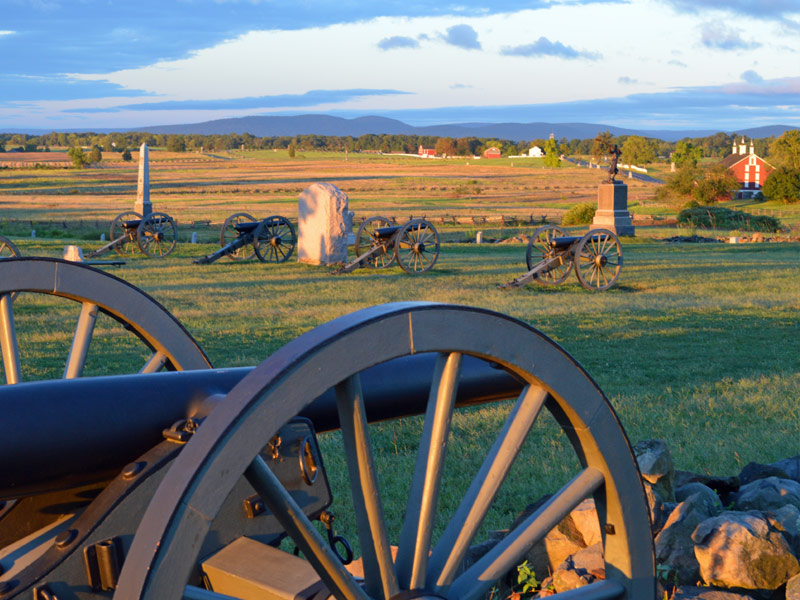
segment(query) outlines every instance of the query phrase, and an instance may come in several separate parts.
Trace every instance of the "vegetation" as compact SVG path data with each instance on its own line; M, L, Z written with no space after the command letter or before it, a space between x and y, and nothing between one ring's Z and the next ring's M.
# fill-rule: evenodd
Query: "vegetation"
M587 202L576 205L571 208L562 216L561 225L566 226L571 226L589 224L593 221L596 211L596 207L594 203Z
M715 164L705 168L698 167L689 160L685 160L676 171L667 178L666 185L657 192L657 198L663 201L670 201L683 204L690 199L701 205L710 205L721 201L730 200L732 192L739 188L739 183L731 171L721 164Z
M628 164L645 167L656 159L656 147L654 142L643 137L634 135L627 138L621 148L623 160Z
M703 158L703 152L702 148L696 147L689 141L679 141L676 146L675 152L672 155L672 160L678 167L682 167L686 165L693 167L697 166L697 163Z
M561 152L558 144L555 139L548 139L545 143L543 150L544 150L545 154L543 161L545 165L550 168L555 168L560 167L561 163L560 156Z
M789 130L772 142L769 149L772 160L776 166L782 166L796 171L800 170L800 131L796 130Z
M767 232L774 233L780 231L782 226L780 220L770 216L762 215L757 216L740 211L718 206L700 206L696 205L687 207L678 214L678 223L686 226L710 230L736 230L752 232Z
M784 167L780 167L771 173L764 184L763 191L763 196L770 200L786 203L794 203L800 201L800 170Z

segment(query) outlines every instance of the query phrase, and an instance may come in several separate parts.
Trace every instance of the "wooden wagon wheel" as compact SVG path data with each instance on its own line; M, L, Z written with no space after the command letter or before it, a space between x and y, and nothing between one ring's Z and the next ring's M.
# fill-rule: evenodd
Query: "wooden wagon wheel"
M576 274L581 285L586 289L592 291L601 291L609 289L616 283L623 265L622 249L619 240L613 232L603 229L595 229L587 233L578 243L574 255Z
M174 249L177 242L177 227L173 219L166 213L154 212L144 217L137 230L137 243L142 252L149 257L167 257Z
M141 340L152 353L143 365L136 365L133 369L143 373L155 372L165 368L169 370L201 369L210 368L211 364L198 344L180 323L153 298L123 280L93 268L60 259L38 258L21 258L13 261L0 261L0 342L6 383L12 384L22 382L22 371L15 319L15 305L20 316L32 312L35 318L38 308L34 297L29 307L26 300L33 294L44 294L62 298L79 304L77 324L70 348L65 348L66 364L63 375L64 379L82 376L99 312L108 315Z
M220 246L225 247L239 236L235 226L240 223L253 222L257 221L251 214L240 212L242 213L236 213L226 218L221 228L220 235ZM255 255L255 249L250 245L246 245L228 254L229 259L237 261L244 260L251 260Z
M112 221L110 228L110 242L124 236L126 237L118 244L113 248L117 253L124 256L129 256L135 253L138 247L132 229L134 228L127 228L123 225L128 222L138 221L141 222L143 216L137 212L127 211L116 216Z
M437 230L431 223L423 219L414 219L406 223L394 236L394 252L398 263L405 272L412 274L425 272L432 268L438 258L440 247L440 242Z
M364 220L360 225L357 231L354 248L355 254L358 257L379 245L386 245L387 241L377 237L376 230L382 228L390 227L394 225L390 220L381 216L374 216ZM370 268L386 268L392 265L395 260L395 256L392 251L374 255L363 262L364 265Z
M0 259L9 258L16 258L21 256L21 252L13 242L9 239L4 236L0 235Z
M477 600L485 595L497 579L520 563L524 554L587 496L593 496L599 512L607 579L569 592L569 599L652 598L655 593L654 559L647 504L633 453L615 413L599 388L575 361L547 337L520 321L482 309L424 303L399 303L374 307L334 320L290 342L243 379L214 410L175 461L151 501L127 555L114 598L165 600L181 598L208 528L239 477L246 477L336 598L351 600L432 597L454 600ZM258 455L265 444L289 418L334 385L366 579L364 589L351 577L299 507ZM437 357L408 504L399 541L388 538L361 390L360 374L371 366L415 353L436 353ZM501 366L527 384L438 542L432 545L432 533L462 356L472 356ZM458 568L512 463L542 408L554 415L576 452L576 476L461 575ZM393 565L389 544L398 541L399 548Z
M297 240L294 228L286 217L279 216L270 216L261 223L255 233L254 249L256 255L261 262L282 263L288 260L294 252Z
M567 236L565 230L560 227L552 225L546 225L536 229L531 236L526 251L526 263L529 270L533 269L539 262L553 257L556 253L551 243L554 238ZM566 252L563 257L563 262L545 271L539 272L533 280L537 283L545 285L554 285L562 283L568 276L573 266L572 257Z

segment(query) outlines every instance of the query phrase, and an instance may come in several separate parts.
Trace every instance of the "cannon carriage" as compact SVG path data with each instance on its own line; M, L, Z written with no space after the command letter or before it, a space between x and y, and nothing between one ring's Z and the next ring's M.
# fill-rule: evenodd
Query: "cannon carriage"
M0 235L0 259L9 258L13 258L20 257L21 253L17 246L9 239L4 236Z
M225 256L235 261L250 260L255 256L263 263L284 263L291 257L296 247L297 239L294 228L289 220L283 216L275 215L259 220L247 213L234 213L223 222L220 232L220 250L209 255L193 260L198 264L210 264Z
M632 451L612 408L590 377L556 344L526 324L488 310L428 303L401 303L373 307L337 319L298 337L257 366L215 370L192 336L155 300L118 278L84 266L53 259L0 260L0 338L7 384L0 387L0 406L3 410L0 469L0 599L135 599L326 598L358 600L429 596L476 600L524 559L524 554L587 496L597 503L607 578L571 592L565 598L653 598L654 567L647 506ZM550 413L574 449L575 476L472 565L463 562L526 440L534 438L536 417ZM79 316L62 380L35 380L35 370L22 367L16 326L26 317L25 297L41 295L74 307ZM378 483L370 422L423 415L416 465L411 474L405 516L399 528L389 527ZM457 416L462 408L511 398L505 424L500 418L496 441L478 457L476 470L443 528L433 527L448 480L447 451L466 463ZM84 377L97 314L108 317L141 346L127 375ZM325 452L340 450L352 499L361 577L349 567L339 531L332 531L330 515L338 510L318 434L338 430L341 442L326 439ZM327 540L313 525L314 518L330 525Z
M554 225L545 225L535 230L531 236L526 251L527 272L508 283L501 285L500 288L521 287L532 282L543 285L556 285L565 281L573 269L580 284L586 289L592 291L605 291L616 283L623 265L622 249L619 240L613 232L603 229L595 229L582 236L568 236L562 228Z
M403 225L395 225L389 219L379 216L374 216L364 220L360 225L357 232L354 246L355 258L333 273L339 274L351 272L360 267L381 269L389 267L396 263L407 273L412 274L422 273L431 269L437 261L440 248L440 241L438 232L432 223L424 219L412 219Z
M153 258L162 258L168 256L174 249L177 243L177 226L174 220L169 215L159 212L153 212L143 217L140 213L128 211L119 214L112 221L110 228L109 237L111 241L104 246L88 254L86 258L95 258L103 255L113 250L122 256L129 256L135 254L138 248L145 256Z

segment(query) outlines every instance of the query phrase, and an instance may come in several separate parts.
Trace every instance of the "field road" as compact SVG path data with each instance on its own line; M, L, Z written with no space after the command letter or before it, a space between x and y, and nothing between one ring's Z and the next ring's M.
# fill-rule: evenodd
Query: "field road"
M632 177L635 179L651 183L662 184L665 182L663 181L652 177L645 174L638 173L636 172L632 172ZM590 163L587 162L580 159L574 159L567 157L562 157L562 159L573 164L577 166L581 166L590 167ZM623 169L620 169L620 173L622 173Z

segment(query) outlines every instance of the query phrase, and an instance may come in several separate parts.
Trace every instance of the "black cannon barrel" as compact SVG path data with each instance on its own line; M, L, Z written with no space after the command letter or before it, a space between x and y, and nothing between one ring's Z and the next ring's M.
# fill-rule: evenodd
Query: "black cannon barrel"
M223 396L251 371L252 367L96 377L24 383L0 387L0 500L4 500L104 480L114 476L123 467L163 439L162 430L186 416L192 405ZM418 355L400 358L365 370L361 376L367 413L370 422L424 412L430 389L435 357L431 355ZM478 359L465 357L456 401L461 405L478 404L515 396L522 386L512 375ZM330 390L310 404L301 414L311 419L318 432L339 428L334 393Z

